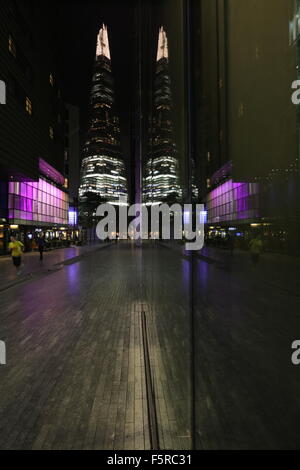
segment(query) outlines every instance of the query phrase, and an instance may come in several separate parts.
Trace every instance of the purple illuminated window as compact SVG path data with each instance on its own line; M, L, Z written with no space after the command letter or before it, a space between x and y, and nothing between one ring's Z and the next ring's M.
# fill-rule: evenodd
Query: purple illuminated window
M51 223L58 224L68 224L68 195L63 191L46 181L40 178L38 182L15 183L11 182L9 184L9 195L8 199L9 219L18 219L30 221Z
M209 193L207 199L207 209L208 215L207 219L208 223L215 223L239 219L243 219L254 218L259 216L258 204L259 184L255 183L235 183L231 180L228 180Z

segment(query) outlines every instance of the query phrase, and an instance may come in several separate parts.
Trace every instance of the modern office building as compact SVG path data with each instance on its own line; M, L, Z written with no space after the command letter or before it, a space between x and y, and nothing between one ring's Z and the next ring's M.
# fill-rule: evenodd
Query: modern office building
M79 107L69 103L65 103L65 117L64 121L65 127L65 138L64 161L64 174L65 180L64 185L67 189L69 194L69 222L70 228L76 229L78 224L78 201L80 178L80 132Z
M173 108L169 64L169 55L168 40L166 32L162 26L159 31L155 75L153 90L153 110L150 122L149 152L145 166L145 172L143 194L144 202L147 204L176 201L180 200L182 194L179 177L179 163L177 147L174 137L173 119L172 112Z
M102 201L113 203L117 204L120 199L127 202L127 180L125 163L121 153L120 140L120 127L115 105L114 82L112 72L111 60L107 28L104 24L100 30L97 39L96 55L92 80L91 98L90 105L90 123L87 138L84 149L84 156L81 167L81 179L79 191L80 201L83 205L89 197L95 197Z
M64 134L63 121L64 105L62 100L59 79L55 66L55 47L54 34L50 20L45 24L45 11L37 1L19 2L9 0L0 4L1 25L0 30L1 51L0 58L0 80L4 83L6 94L6 103L0 105L0 186L1 190L0 253L6 252L9 236L12 231L18 232L26 247L30 247L30 242L36 229L48 228L57 231L62 227L67 228L68 196L64 188L64 153ZM55 14L53 8L49 12L49 17Z
M69 103L65 103L65 137L64 160L64 166L65 184L68 188L70 199L77 200L78 196L80 180L80 138L79 131L80 133L79 107Z

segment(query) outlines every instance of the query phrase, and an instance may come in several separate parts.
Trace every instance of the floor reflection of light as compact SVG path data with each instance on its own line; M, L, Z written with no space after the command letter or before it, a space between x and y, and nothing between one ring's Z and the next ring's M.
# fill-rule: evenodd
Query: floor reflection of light
M67 276L69 283L69 287L73 290L75 290L78 286L79 277L80 267L80 263L76 263L72 264L67 267Z
M185 288L188 289L190 285L191 277L191 263L189 260L183 259L182 263L183 273L183 279Z
M207 263L204 261L198 261L197 265L198 265L197 273L198 275L198 281L200 282L201 286L205 287L207 285L208 277L208 271L209 267Z

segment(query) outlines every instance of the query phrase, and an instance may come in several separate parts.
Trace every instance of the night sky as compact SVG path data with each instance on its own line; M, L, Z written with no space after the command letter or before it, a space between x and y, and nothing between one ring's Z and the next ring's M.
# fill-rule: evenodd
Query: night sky
M136 41L135 0L103 0L99 1L83 0L68 1L64 0L57 0L55 6L57 11L56 16L55 38L58 47L57 62L59 74L62 80L63 99L66 101L79 106L81 119L81 145L84 144L88 122L89 98L91 83L93 63L95 58L96 38L102 23L107 24L112 62L112 69L115 85L116 105L120 119L122 151L128 168L128 176L130 181L130 167L132 163L132 153L130 135L130 126L134 102L136 95L136 80L137 76L136 61ZM148 76L143 83L143 90L144 100L150 102L150 82L154 76L158 34L159 27L163 24L168 34L170 58L171 83L175 107L174 121L178 147L180 156L184 153L181 135L183 127L182 120L183 105L182 100L182 49L180 29L180 18L172 8L174 0L151 0L151 24L147 37L147 44L143 45L145 52L144 62L150 64L146 68ZM145 123L148 116L149 109L144 109Z
M121 1L116 0L104 1L72 1L60 0L57 5L57 39L59 46L58 65L62 80L63 95L65 100L80 107L81 121L81 136L83 144L88 121L88 109L93 65L96 47L96 40L100 27L104 22L108 27L109 38L113 72L115 82L116 102L120 117L124 136L128 135L128 129L133 79L132 75L133 67L133 58L130 52L134 36L133 23L133 17L134 11L132 7L134 2L125 0ZM125 153L128 149L127 138L123 143L126 147Z

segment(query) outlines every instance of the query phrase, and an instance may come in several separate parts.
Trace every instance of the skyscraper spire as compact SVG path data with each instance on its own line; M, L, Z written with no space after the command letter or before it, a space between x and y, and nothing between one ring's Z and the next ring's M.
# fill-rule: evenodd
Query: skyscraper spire
M97 38L96 58L95 58L90 99L90 123L84 148L84 156L81 167L81 182L79 191L80 199L83 202L89 195L93 193L106 202L117 203L120 198L127 199L127 183L125 163L121 153L120 140L120 128L115 103L114 82L112 73L107 28L103 23Z
M157 53L157 61L158 61L163 58L169 59L168 58L168 41L166 33L164 30L163 25L159 30L158 46Z
M107 26L104 25L104 22L98 34L97 41L96 53L96 57L103 55L109 59L111 59L110 54L109 44Z
M153 112L149 131L150 137L148 157L145 167L145 174L143 196L144 201L148 204L154 204L164 202L171 202L180 200L182 193L180 185L179 172L178 152L174 137L172 113L173 104L168 59L168 42L166 32L162 26L159 30L157 55L156 70L154 82L154 101Z

